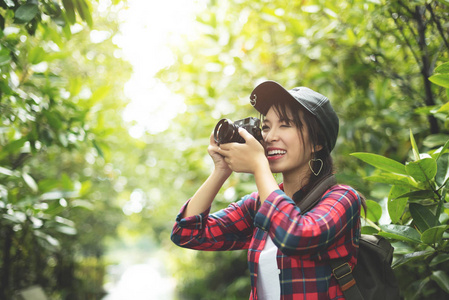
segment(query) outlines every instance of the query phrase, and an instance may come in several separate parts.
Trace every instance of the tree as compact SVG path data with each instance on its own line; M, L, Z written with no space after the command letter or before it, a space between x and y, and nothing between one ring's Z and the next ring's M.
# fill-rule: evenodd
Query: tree
M117 47L111 41L117 30L117 23L98 15L94 26L92 14L96 4L86 0L66 1L44 1L2 1L0 11L0 111L1 128L0 135L0 299L10 299L16 291L34 284L41 285L49 296L56 299L61 298L81 299L98 298L102 293L104 266L102 259L105 237L115 235L115 228L123 215L116 199L123 189L115 188L121 174L111 164L110 146L121 145L124 139L132 149L136 142L128 136L120 114L126 103L122 88L130 73L130 65L113 55ZM86 24L103 35L104 39L91 42L88 29L80 24ZM122 140L118 142L114 134L121 134Z

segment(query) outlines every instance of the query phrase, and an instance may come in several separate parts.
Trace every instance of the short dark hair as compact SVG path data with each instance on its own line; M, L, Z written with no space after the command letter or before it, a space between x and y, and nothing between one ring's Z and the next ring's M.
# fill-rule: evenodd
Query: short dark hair
M296 101L284 101L277 101L272 104L271 108L273 108L280 119L293 124L298 128L302 138L302 142L305 143L303 136L303 131L305 127L308 131L308 136L313 150L313 159L320 159L322 162L322 167L320 161L315 160L311 162L311 165L314 170L322 169L317 176L310 172L308 178L306 178L306 183L302 188L304 195L311 191L315 185L319 182L321 178L331 175L334 171L334 167L332 158L328 149L325 145L326 138L321 127L321 126L316 117ZM288 112L292 113L290 118ZM318 149L320 145L322 149Z

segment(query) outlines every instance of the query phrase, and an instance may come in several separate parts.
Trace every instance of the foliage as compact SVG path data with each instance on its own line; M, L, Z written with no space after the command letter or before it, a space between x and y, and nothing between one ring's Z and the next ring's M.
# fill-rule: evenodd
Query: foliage
M365 179L392 185L387 198L387 210L390 221L380 225L380 220L382 216L382 207L376 202L372 201L368 202L369 209L372 213L367 216L367 226L361 230L368 233L383 236L398 242L395 244L397 257L393 267L407 266L421 268L419 278L408 279L406 283L403 277L400 283L404 286L410 286L414 288L404 289L405 298L422 297L428 297L445 298L445 293L449 293L449 278L446 272L449 265L449 207L447 194L448 186L448 174L449 140L439 146L424 153L420 152L411 131L410 138L412 148L410 161L404 164L380 155L365 153L353 153L352 155L373 166L379 171ZM449 88L448 82L449 76L449 63L445 63L435 69L435 74L429 80L444 87ZM433 114L447 114L443 104L433 109ZM432 290L437 285L441 290ZM433 284L433 288L427 288Z
M0 299L10 299L16 291L34 284L41 285L53 299L98 299L102 291L104 238L115 233L116 223L124 216L114 200L120 191L116 186L120 175L111 163L110 146L118 143L112 133L121 134L124 141L127 136L119 111L124 107L122 88L130 70L127 64L114 56L112 37L117 31L117 23L97 14L96 25L93 24L93 9L97 5L87 0L65 1L1 1L0 7L0 121ZM91 42L89 32L82 23L105 35L104 40ZM130 148L136 144L129 139Z

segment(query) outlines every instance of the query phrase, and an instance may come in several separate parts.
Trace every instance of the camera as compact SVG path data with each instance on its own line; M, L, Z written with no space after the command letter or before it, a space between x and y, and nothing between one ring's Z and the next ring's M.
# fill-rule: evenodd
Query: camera
M222 144L235 142L240 143L245 143L245 140L239 135L238 128L240 127L245 129L261 143L262 143L263 139L261 132L260 125L261 121L257 118L249 117L244 119L238 120L233 123L230 119L221 119L217 124L214 130L214 139L217 144Z

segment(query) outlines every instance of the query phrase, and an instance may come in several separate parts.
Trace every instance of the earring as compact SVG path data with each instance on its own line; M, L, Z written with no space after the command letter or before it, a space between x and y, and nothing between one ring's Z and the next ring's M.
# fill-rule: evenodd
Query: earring
M309 161L309 167L312 173L316 176L318 176L320 173L322 169L323 165L323 161L320 159L312 159L310 160ZM318 171L316 173L314 170L312 166L312 162L320 162L320 166Z

